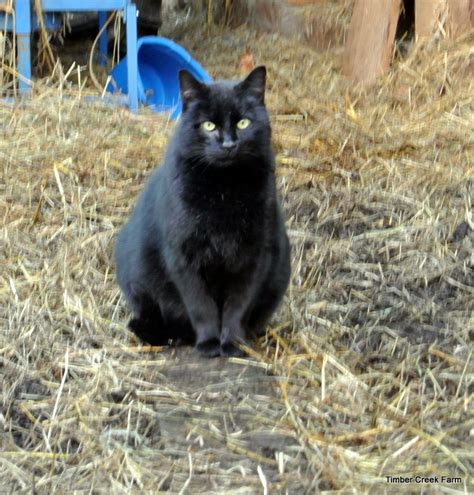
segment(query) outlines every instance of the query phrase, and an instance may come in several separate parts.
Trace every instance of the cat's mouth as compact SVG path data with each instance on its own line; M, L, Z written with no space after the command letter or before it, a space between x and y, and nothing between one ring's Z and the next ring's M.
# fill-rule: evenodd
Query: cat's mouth
M219 165L224 166L230 166L234 165L237 161L235 156L227 155L225 155L218 159L218 161Z
M233 152L226 152L215 154L215 155L211 157L211 162L217 166L231 166L237 163L238 159L238 154L232 151Z

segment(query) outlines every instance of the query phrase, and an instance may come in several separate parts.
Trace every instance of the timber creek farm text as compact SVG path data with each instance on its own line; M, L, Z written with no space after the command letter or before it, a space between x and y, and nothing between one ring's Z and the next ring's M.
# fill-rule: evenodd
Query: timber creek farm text
M441 483L450 484L462 484L462 477L451 477L443 475L441 476L438 475L424 476L419 475L415 476L391 476L387 475L386 478L387 483L396 484L408 484L412 483L419 484L437 484Z

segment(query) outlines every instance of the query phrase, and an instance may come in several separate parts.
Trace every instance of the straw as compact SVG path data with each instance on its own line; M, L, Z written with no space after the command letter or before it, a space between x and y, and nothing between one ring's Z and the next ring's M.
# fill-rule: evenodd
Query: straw
M264 337L252 343L248 358L207 360L197 357L192 349L142 347L126 327L130 314L116 283L113 255L114 239L153 168L160 163L174 125L164 116L143 109L138 115L105 102L85 100L84 95L101 95L82 80L80 89L76 70L61 69L60 78L37 80L33 95L11 103L0 101L0 308L0 351L1 399L0 472L3 493L68 493L73 491L131 493L313 493L323 491L365 493L415 493L422 489L440 493L468 493L472 484L472 332L474 328L472 198L474 146L472 55L474 32L455 42L447 40L408 52L373 88L358 90L340 76L341 47L321 53L273 34L257 34L244 27L223 30L191 18L181 43L215 77L237 77L239 54L250 47L257 64L266 64L269 76L266 100L272 120L278 179L292 248L293 277L287 295ZM461 485L388 485L386 476L461 476Z

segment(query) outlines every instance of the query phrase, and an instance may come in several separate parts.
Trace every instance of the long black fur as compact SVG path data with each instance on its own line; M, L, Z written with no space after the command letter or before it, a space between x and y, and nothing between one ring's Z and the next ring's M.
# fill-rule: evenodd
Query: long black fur
M275 162L271 144L271 128L264 103L265 67L257 67L242 83L220 82L206 85L197 81L186 71L180 71L180 85L183 104L183 112L162 166L153 173L145 187L129 220L117 237L116 256L118 282L134 314L129 327L143 340L154 345L194 343L201 354L208 356L241 354L238 345L261 331L285 294L290 274L290 259L289 246L275 187ZM211 132L205 131L200 124L209 120L218 126ZM252 121L246 129L240 130L235 125L245 117Z

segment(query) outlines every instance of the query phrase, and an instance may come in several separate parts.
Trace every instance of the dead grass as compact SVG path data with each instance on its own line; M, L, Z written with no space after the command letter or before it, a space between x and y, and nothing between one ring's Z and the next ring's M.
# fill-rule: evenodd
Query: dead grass
M279 176L293 252L294 275L286 301L265 338L256 343L248 359L200 360L189 349L142 348L126 328L129 312L120 297L112 263L113 239L152 168L159 162L173 125L146 110L137 115L103 103L85 101L74 73L37 85L33 97L13 104L0 102L1 325L0 342L1 401L0 468L2 493L141 493L146 490L171 493L420 493L468 493L473 484L472 413L474 304L472 191L474 152L472 55L474 36L413 52L374 87L364 92L350 87L339 77L340 52L318 53L275 36L211 29L209 34L194 30L181 40L215 77L236 77L239 53L250 46L258 63L266 63L270 75L267 102L272 115ZM385 476L416 475L461 476L462 484L389 485Z

